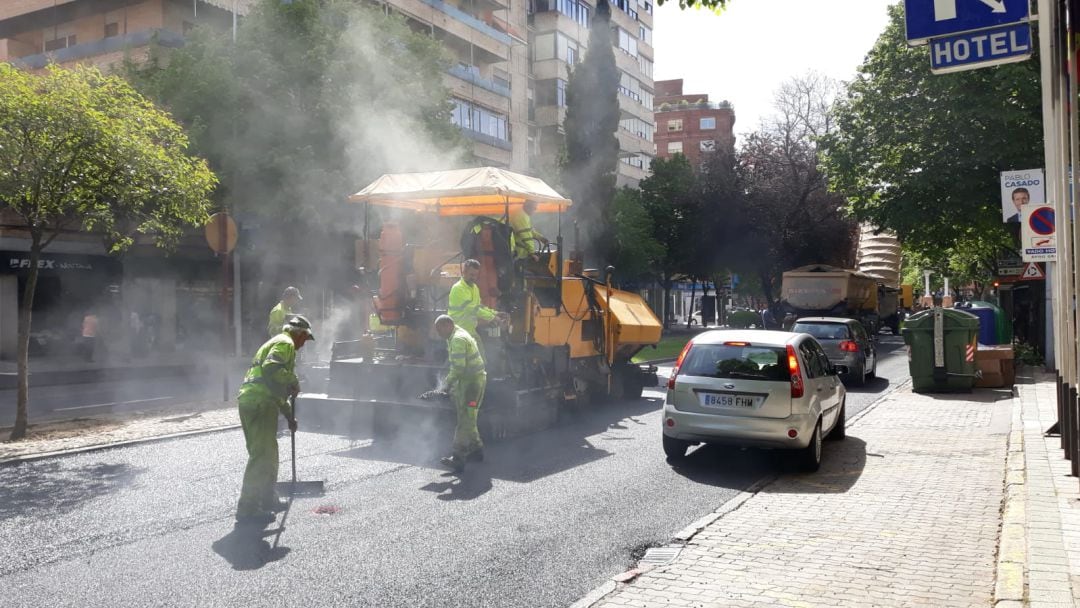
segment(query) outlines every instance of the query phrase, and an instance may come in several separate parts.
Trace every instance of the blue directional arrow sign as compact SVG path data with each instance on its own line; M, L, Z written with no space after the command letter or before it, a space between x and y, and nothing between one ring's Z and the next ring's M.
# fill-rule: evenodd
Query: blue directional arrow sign
M1023 22L1029 20L1029 0L905 0L905 16L907 40L910 45L925 44L929 39L958 34L1008 24Z

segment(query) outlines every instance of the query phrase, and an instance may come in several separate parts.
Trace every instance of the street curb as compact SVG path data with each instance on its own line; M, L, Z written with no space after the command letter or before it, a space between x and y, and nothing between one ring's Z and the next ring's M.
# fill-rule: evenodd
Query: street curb
M732 512L736 511L763 489L779 479L781 474L777 473L765 476L755 481L733 498L724 503L714 511L700 518L675 534L671 546L683 547L708 526ZM652 568L643 568L639 566L614 576L609 580L592 590L584 597L573 604L570 608L590 608L618 589L620 584L626 585ZM909 386L911 382L910 377L898 384L891 390L869 404L862 410L847 421L847 425L854 425L870 412L886 401L897 392Z
M112 443L105 443L60 450L24 455L0 460L0 467L16 465L51 458L98 451L169 440L194 435L226 431L241 428L240 424L234 424L180 432L163 435L128 440Z
M1004 494L1001 510L1001 526L996 561L994 592L994 606L1004 607L1024 604L1027 579L1026 512L1026 468L1022 406L1018 393L1014 392L1010 434L1008 440L1005 467Z

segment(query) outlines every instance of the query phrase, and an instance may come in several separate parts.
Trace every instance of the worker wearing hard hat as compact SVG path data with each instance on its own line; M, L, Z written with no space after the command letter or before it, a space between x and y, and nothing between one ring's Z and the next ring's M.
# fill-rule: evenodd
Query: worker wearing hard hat
M452 454L440 462L455 472L463 472L466 461L483 461L483 445L479 435L477 424L478 413L484 396L487 376L484 361L476 341L464 328L456 326L454 320L445 314L436 319L434 326L436 333L447 342L449 357L449 372L444 382L444 386L450 397L456 411L457 421L452 447Z
M267 329L269 337L273 337L281 332L281 330L288 316L294 312L294 308L303 300L298 289L292 286L288 286L284 291L280 302L270 310Z
M505 313L501 313L483 305L477 283L481 267L480 262L474 259L469 259L462 263L462 278L451 287L448 300L448 314L457 326L465 330L475 341L481 354L484 352L483 344L478 332L478 327L482 324L488 324L494 321L502 323L508 318Z
M239 390L237 402L249 458L244 475L236 516L238 522L266 524L274 519L273 512L283 510L284 506L274 494L274 486L278 473L277 417L279 412L288 420L290 430L295 432L297 425L290 399L299 393L299 381L295 372L296 353L309 340L314 340L309 320L299 315L291 315L279 329L278 333L259 348Z
M535 256L537 249L537 242L546 245L550 242L538 231L533 228L531 217L537 208L537 202L528 199L520 208L515 208L510 211L509 220L510 226L513 231L515 258L519 260Z

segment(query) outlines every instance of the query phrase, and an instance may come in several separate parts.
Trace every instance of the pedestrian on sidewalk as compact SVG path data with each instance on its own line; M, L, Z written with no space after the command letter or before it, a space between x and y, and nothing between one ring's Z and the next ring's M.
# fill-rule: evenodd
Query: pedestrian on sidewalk
M269 337L273 337L281 333L284 324L288 316L294 314L294 308L303 300L298 289L293 286L289 286L284 291L281 299L278 304L273 307L270 312L267 328Z
M81 337L80 350L85 361L89 362L93 361L96 345L99 321L95 310L91 308L86 313L83 318L81 332Z
M464 328L456 326L454 320L445 314L435 320L434 328L441 338L447 340L450 369L444 383L455 409L457 420L451 455L441 460L442 464L459 473L464 471L466 461L484 461L483 444L480 438L477 425L478 413L483 400L487 378L484 361L474 338Z
M299 380L295 372L296 353L309 340L314 340L309 321L304 316L294 315L283 324L283 329L259 348L239 390L238 409L249 457L244 476L236 517L237 522L266 524L274 520L274 512L284 510L285 506L275 494L274 487L278 473L277 417L279 412L288 420L290 430L297 431L297 421L293 414L291 401L299 392Z

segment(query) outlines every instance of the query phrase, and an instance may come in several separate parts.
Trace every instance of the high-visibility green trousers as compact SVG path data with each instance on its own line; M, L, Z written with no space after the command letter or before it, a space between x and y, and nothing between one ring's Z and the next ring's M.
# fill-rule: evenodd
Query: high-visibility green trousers
M451 390L451 399L455 407L457 417L457 421L453 444L453 453L456 457L463 458L474 451L484 448L477 427L478 413L482 403L486 385L487 372L482 372L471 378L467 378L457 382Z
M263 512L266 506L275 498L274 485L277 479L279 463L278 444L276 435L279 410L275 402L260 395L247 396L241 394L238 399L239 414L249 457L245 471L237 512L239 516L251 515Z

